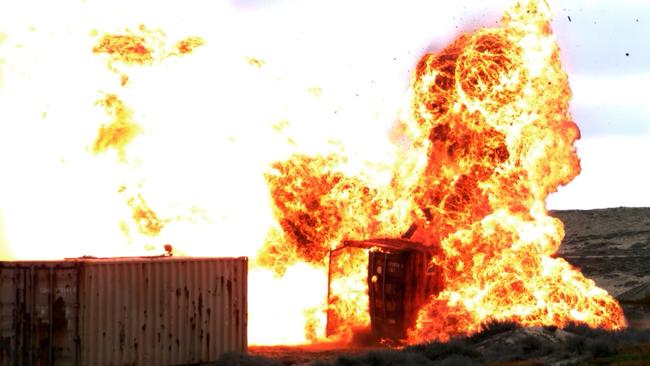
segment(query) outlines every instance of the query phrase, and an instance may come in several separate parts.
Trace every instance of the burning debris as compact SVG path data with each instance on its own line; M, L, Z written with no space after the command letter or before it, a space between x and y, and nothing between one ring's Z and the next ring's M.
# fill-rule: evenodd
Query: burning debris
M106 33L102 35L92 50L93 54L105 56L108 69L112 72L120 74L120 87L125 88L130 79L126 72L120 72L118 67L137 66L146 66L173 56L182 56L192 53L195 49L204 45L204 40L200 37L191 36L177 42L171 49L167 50L165 33L161 30L151 30L144 25L140 25L136 31L127 30L121 34ZM107 94L104 98L98 100L95 104L104 108L106 114L112 118L111 123L101 125L92 148L93 154L98 155L112 149L116 150L120 163L127 164L126 148L142 131L142 127L135 123L133 115L134 111L124 103L117 94ZM170 219L161 219L155 211L147 204L141 193L130 195L126 200L126 204L132 209L132 220L138 233L151 237L157 237ZM122 220L120 227L126 237L130 239L128 225ZM124 193L127 187L124 183L118 187L118 193ZM164 245L164 249L168 256L172 254L171 246ZM148 245L149 251L158 249ZM94 30L93 35L98 35Z
M119 34L115 35L107 34L102 37L97 45L93 49L93 53L104 53L110 56L108 64L110 68L114 62L121 62L125 64L134 64L143 65L153 62L152 50L144 36L140 36L131 34ZM146 28L141 25L140 31L145 32Z
M199 37L189 37L185 39L180 41L175 44L174 49L177 51L170 54L176 54L181 56L187 54L191 53L197 48L204 45L205 41Z
M201 37L191 36L176 42L170 49L166 44L167 38L165 33L159 29L151 29L142 24L134 31L127 29L122 33L115 34L111 33L104 33L93 48L93 53L107 55L107 66L112 72L117 72L117 65L134 65L141 66L150 65L155 61L160 61L173 56L183 56L191 53L197 48L204 45L205 41ZM97 35L97 30L92 33Z
M117 150L119 158L123 161L127 160L125 148L140 132L140 128L133 120L133 111L129 109L117 95L113 94L108 94L102 99L98 100L96 104L102 106L107 114L113 118L109 124L105 124L101 126L93 146L92 150L94 154L98 154L106 152L111 148Z
M288 261L306 261L317 264L326 262L328 250L347 240L360 240L377 237L399 238L413 222L416 226L411 238L435 252L430 263L441 271L442 289L428 298L408 334L408 343L447 339L454 336L478 332L487 321L511 321L524 326L564 326L571 322L581 322L593 327L620 329L626 325L621 308L615 300L565 261L554 257L564 233L561 221L547 215L545 200L558 186L569 183L581 170L573 143L579 138L579 131L568 110L571 94L566 74L561 68L558 48L551 34L549 9L545 2L525 1L515 5L504 14L501 27L464 34L438 53L423 55L413 76L407 117L403 118L399 129L409 143L400 164L411 169L398 168L389 186L344 175L335 158L296 156L274 165L279 174L268 177L278 220L283 231L283 241L266 248L265 254L289 256ZM337 313L337 329L346 334L354 326L368 324L365 302L357 303L358 290L369 291L367 256L348 257L348 264L329 277L346 279L347 289L329 288L341 292L327 311ZM352 304L363 311L347 311Z

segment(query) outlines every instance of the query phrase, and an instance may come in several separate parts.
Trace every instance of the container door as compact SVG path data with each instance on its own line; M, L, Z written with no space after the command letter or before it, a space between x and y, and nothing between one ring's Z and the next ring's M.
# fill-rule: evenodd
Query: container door
M327 313L326 336L332 336L352 331L354 333L358 331L364 331L366 326L365 324L354 323L350 322L350 315L345 313L346 309L356 309L366 314L368 310L365 300L367 299L366 290L348 281L356 279L356 273L365 274L365 270L367 265L367 249L363 249L351 247L344 247L330 251L329 260L328 289L327 301L328 305ZM362 277L359 279L363 285L364 278Z
M401 339L405 337L404 311L405 307L405 278L406 262L408 257L406 253L391 253L374 251L369 253L368 280L371 323L373 334L379 338Z
M14 267L0 267L0 366L16 365L16 359L17 339L18 335L17 331L16 312L17 308L16 301L16 294L17 290L16 285L15 276L18 272Z
M67 265L60 266L49 264L47 265L17 265L12 268L3 266L0 275L0 288L2 299L0 306L0 365L77 365L77 314L78 310L77 289L77 269ZM6 318L10 313L13 318L11 322Z

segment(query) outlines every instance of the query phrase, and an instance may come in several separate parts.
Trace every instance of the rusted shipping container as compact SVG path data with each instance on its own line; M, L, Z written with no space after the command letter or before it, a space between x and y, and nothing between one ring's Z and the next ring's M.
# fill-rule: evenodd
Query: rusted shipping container
M438 294L442 289L442 281L441 272L435 268L431 267L431 259L435 252L435 248L425 246L413 241L402 239L375 239L362 241L346 241L338 248L330 252L330 275L339 252L345 250L366 250L368 257L368 299L372 333L376 339L392 339L397 340L404 339L407 335L407 330L414 326L420 309L430 296ZM332 312L328 310L328 333L340 322Z
M148 258L82 259L41 262L0 262L0 365L182 365L216 361L222 353L232 351L246 352L247 346L247 258L205 258L153 257Z

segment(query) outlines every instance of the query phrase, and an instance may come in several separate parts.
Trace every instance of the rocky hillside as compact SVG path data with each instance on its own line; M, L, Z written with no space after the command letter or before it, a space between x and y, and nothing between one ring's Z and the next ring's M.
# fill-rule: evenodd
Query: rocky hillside
M615 296L643 283L650 281L650 208L612 208L608 209L555 211L550 213L564 222L566 234L558 255L578 267L589 277L595 280L597 284Z

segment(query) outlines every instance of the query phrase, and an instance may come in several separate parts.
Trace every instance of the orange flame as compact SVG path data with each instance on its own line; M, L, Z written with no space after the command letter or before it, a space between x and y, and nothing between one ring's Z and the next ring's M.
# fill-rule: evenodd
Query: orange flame
M465 35L437 54L423 56L413 80L412 119L406 122L417 125L425 137L428 132L429 162L414 193L417 206L414 217L420 228L414 237L426 243L441 243L443 254L433 260L443 268L446 289L421 310L417 326L410 335L410 341L445 339L457 334L467 334L480 330L481 324L493 320L509 320L524 325L565 325L569 322L583 322L593 327L618 329L626 325L621 308L614 299L562 259L553 258L564 234L562 222L547 215L544 200L561 185L569 182L581 171L573 144L579 137L579 131L568 111L570 91L566 74L561 69L558 48L551 35L549 10L546 5L530 2L512 7L504 16L502 28L480 30L470 35Z
M93 47L92 52L99 55L106 55L106 62L109 69L114 72L118 72L118 65L129 66L142 66L149 65L174 56L183 56L191 53L197 48L202 46L206 43L201 37L193 36L187 37L177 42L170 48L166 45L166 35L162 30L156 29L149 29L142 23L135 32L127 28L124 33L119 34L107 33L102 35L97 44ZM125 86L128 81L128 76L124 74L121 77L121 86ZM93 31L94 35L98 31Z
M141 65L149 63L153 61L152 49L147 45L147 41L143 36L131 35L132 34L124 35L105 34L100 40L98 45L93 48L93 53L104 53L109 55L109 64L120 61L125 64L137 64Z
M442 288L422 309L407 341L419 342L475 332L489 320L512 320L524 325L563 324L574 321L615 330L626 325L621 309L614 299L562 259L553 258L564 236L561 222L546 215L545 201L549 193L569 182L581 171L573 144L580 134L568 111L570 91L550 29L550 12L545 4L532 1L516 5L504 15L503 26L462 35L444 50L423 56L411 80L409 99L398 122L383 136L382 118L337 119L350 101L329 85L285 71L270 54L251 58L244 46L222 44L210 18L203 29L211 43L187 34L187 23L174 16L161 18L172 40L160 29L106 25L113 33L91 32L92 39L85 39L87 23L69 27L66 21L44 24L44 31L24 31L22 23L7 39L15 48L3 48L0 74L3 128L1 167L5 178L0 215L0 258L58 258L62 255L148 255L171 242L174 254L213 256L246 255L252 257L249 279L249 339L252 344L290 344L350 338L352 329L369 325L367 289L368 256L363 252L340 251L327 288L329 253L345 240L397 238L408 231L413 239L435 248L432 266L441 272ZM66 49L65 63L39 61L48 51ZM75 84L63 99L59 92L63 82ZM338 322L326 328L326 314L331 314Z
M374 237L399 237L412 222L417 228L412 239L442 249L432 263L443 272L444 289L421 309L416 326L409 333L409 341L446 340L453 336L479 331L483 323L495 320L514 321L522 325L565 325L570 322L583 322L591 326L618 330L626 325L622 310L615 300L565 261L554 257L564 235L562 223L546 214L545 199L561 185L568 184L581 170L573 144L579 137L579 131L568 110L571 94L566 74L561 68L558 48L551 35L548 5L531 1L518 4L506 12L501 28L479 30L471 34L465 34L436 54L426 54L418 64L410 88L411 102L394 134L406 147L390 184L382 186L340 173L346 160L335 157L309 157L298 155L274 165L277 174L267 176L283 236L278 242L266 246L262 256L283 256L286 264L302 260L322 266L329 250L347 239L366 239ZM362 255L346 266L347 289L341 289L337 281L331 286L338 295L355 299L356 287L367 288ZM334 301L334 311L343 321L342 329L369 322L366 305L358 302L354 311L349 311L350 302Z
M192 53L194 49L201 46L205 43L203 39L199 37L189 37L176 43L174 47L178 54L182 55Z
M352 250L345 248L339 252L336 258L332 258L332 265L330 269L330 284L328 300L328 319L327 332L331 337L349 339L355 330L367 327L370 323L368 288L366 281L368 262L368 255L366 251Z
M157 236L163 228L165 224L164 220L161 220L158 216L148 205L142 196L139 194L136 196L128 199L127 204L133 209L133 219L137 226L139 232L149 236Z
M101 126L92 148L93 153L97 154L105 152L110 148L116 149L120 158L124 161L126 157L125 146L138 134L140 129L137 124L133 121L133 112L119 99L117 95L109 94L103 99L97 101L97 104L103 107L108 115L114 119L109 123Z
M125 34L104 34L92 50L96 54L108 54L107 66L113 73L119 73L115 63L126 65L151 65L154 61L158 61L174 56L182 56L192 53L194 49L205 44L203 38L191 36L177 42L170 51L165 51L165 33L160 30L152 30L141 24L135 33L127 29ZM126 147L142 130L133 120L133 113L116 94L108 94L104 99L97 101L97 104L103 106L107 114L113 118L113 122L101 126L92 149L94 155L105 152L110 148L117 150L120 162L126 163ZM131 208L133 221L138 232L150 237L158 236L168 220L161 220L154 210L150 208L140 192L126 199L127 205ZM131 78L125 73L120 73L120 86L125 87ZM129 228L125 221L121 221L120 228L127 238L130 238ZM119 193L123 193L126 189L126 185L121 185L117 188ZM187 219L181 216L180 220ZM148 250L152 249L147 245Z

